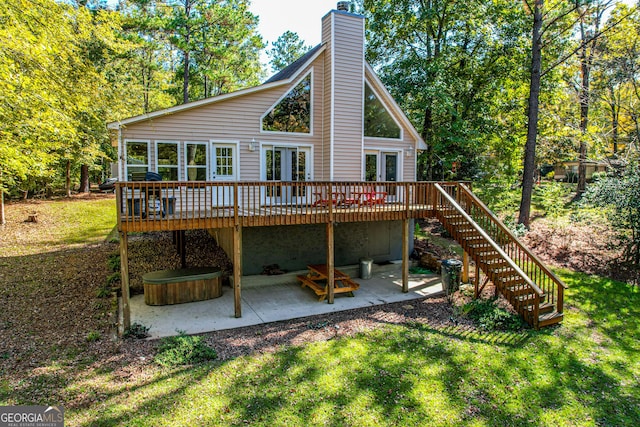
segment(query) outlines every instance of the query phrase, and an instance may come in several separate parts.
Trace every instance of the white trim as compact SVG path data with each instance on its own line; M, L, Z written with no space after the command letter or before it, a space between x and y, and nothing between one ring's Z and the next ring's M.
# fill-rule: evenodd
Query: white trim
M124 173L123 177L125 181L128 180L128 166L127 150L126 148L128 143L132 142L133 143L147 143L147 164L139 167L146 166L148 171L150 170L151 162L151 140L147 139L142 139L132 138L130 139L125 139L123 144L124 152L124 159L123 163L124 169Z
M260 181L266 181L265 156L266 156L265 151L270 148L285 148L308 149L309 151L308 162L309 169L308 173L310 176L309 182L314 179L314 144L299 144L286 142L286 143L266 141L260 141L258 150L260 154Z
M186 156L188 155L187 145L191 144L194 145L204 145L206 150L205 154L206 162L206 177L205 181L209 181L210 175L210 167L211 169L210 162L211 164L210 157L210 151L209 147L210 143L207 141L183 141L184 147L183 153L184 157L184 165L185 163L184 172L184 181L189 181L188 176L189 167ZM195 165L198 167L203 167L199 165Z
M313 67L292 85L291 85L289 89L273 104L260 116L260 121L259 126L260 130L260 134L271 135L287 135L310 136L314 136L314 122L313 117L314 109L313 105L314 101L314 72ZM263 120L277 105L289 95L294 88L304 80L310 75L310 120L309 133L297 132L272 131L264 130L263 127Z
M377 163L379 182L383 182L382 172L384 169L382 163L381 165L383 155L388 153L397 154L398 158L396 182L404 181L404 161L405 149L394 147L375 147L367 146L364 150L362 161L363 168L361 178L364 182L366 178L366 154L375 154L378 156Z
M154 166L155 164L154 172L159 173L158 170L159 167L158 144L172 144L176 145L177 155L177 163L175 166L177 170L177 180L181 181L180 180L181 174L180 162L181 158L180 153L181 155L181 145L180 141L176 140L154 140L155 158ZM161 167L173 167L173 165L164 165Z
M363 19L362 32L363 47L362 58L363 58L362 65L362 85L361 83L362 91L361 114L362 115L361 126L361 156L363 163L361 169L361 175L363 180L366 173L364 169L366 165L364 164L365 158L365 147L364 124L365 96L366 71L366 54L365 41L366 39L365 22Z
M300 67L298 71L289 78L248 88L217 96L187 103L161 110L136 116L113 122L107 124L108 129L118 129L129 124L136 123L171 114L187 110L237 97L244 96L285 85L287 85L297 78L300 73L304 70L326 49L323 45L315 54L308 59L304 65Z
M330 125L329 146L330 152L329 165L330 169L329 174L329 180L334 181L334 155L335 133L334 118L335 120L335 50L335 13L331 13L331 20L330 39L331 43L331 60L330 83L331 84L330 91Z
M371 90L374 94L376 98L383 106L388 115L390 116L400 131L400 135L399 138L376 137L364 135L364 110L365 106L363 102L363 133L362 131L363 138L379 140L396 141L404 142L404 129L395 116L392 112L393 111L385 101L383 97L379 94L375 87L365 77L364 80L365 80L364 84L369 86ZM366 92L363 84L363 97ZM365 100L366 103L366 97Z
M240 176L240 171L239 167L240 163L240 140L233 140L211 139L210 144L212 148L210 152L210 160L211 164L210 169L211 171L209 177L214 181L238 181ZM222 179L218 180L212 175L215 173L217 165L215 162L216 153L215 152L216 145L225 146L232 146L234 147L232 160L233 176L231 179Z
M366 72L368 72L371 83L373 83L380 89L385 98L392 107L392 110L396 112L397 116L401 119L402 123L406 129L407 128L416 141L416 145L414 148L417 150L427 150L427 145L396 102L388 91L371 66L365 61Z
M125 163L123 153L122 130L118 128L118 134L117 139L118 137L117 157L118 173L118 177L117 177L119 181L126 181L126 176L124 173L124 163Z

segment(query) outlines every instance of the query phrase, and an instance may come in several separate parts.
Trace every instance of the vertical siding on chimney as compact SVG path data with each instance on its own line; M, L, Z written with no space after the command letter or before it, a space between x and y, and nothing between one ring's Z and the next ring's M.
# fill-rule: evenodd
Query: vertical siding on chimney
M343 12L333 11L323 19L323 39L328 48L325 53L326 81L325 91L327 106L330 110L324 117L328 122L326 128L329 147L330 178L334 180L360 180L362 176L362 136L364 68L364 17Z

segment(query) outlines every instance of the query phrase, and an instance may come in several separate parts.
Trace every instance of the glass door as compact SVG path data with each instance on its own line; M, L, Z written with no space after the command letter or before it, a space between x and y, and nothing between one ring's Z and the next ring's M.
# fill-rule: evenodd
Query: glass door
M307 147L283 147L274 146L270 147L264 147L263 152L265 179L267 181L274 181L287 182L292 184L277 185L266 187L266 203L273 204L305 204L307 201L307 190L306 186L296 185L292 183L305 182L311 180L310 157L311 150Z
M383 181L392 182L398 182L398 153L394 152L382 152L383 168ZM395 201L397 194L397 186L386 186L385 190L390 201Z
M217 182L232 182L237 180L237 145L228 143L219 143L213 142L212 153L212 181ZM212 187L212 202L213 206L233 206L234 202L234 198L233 185L220 185Z

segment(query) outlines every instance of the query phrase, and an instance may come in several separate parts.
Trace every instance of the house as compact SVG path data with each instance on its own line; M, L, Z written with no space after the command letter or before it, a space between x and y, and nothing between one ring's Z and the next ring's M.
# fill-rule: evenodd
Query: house
M323 17L321 44L259 86L123 120L108 126L118 131L119 181L129 181L135 172L156 171L165 181L201 181L224 182L247 181L374 181L397 182L416 181L416 153L427 146L364 59L364 20L362 16L335 10ZM244 237L243 274L260 274L264 265L277 264L288 270L303 268L308 262L319 261L317 248L313 244L295 245L306 235L318 233L314 230L284 231L278 228L246 230ZM357 262L360 257L371 256L377 261L402 258L393 236L399 232L398 223L365 222L339 227L342 233L361 236L359 241L336 247L337 255L347 263ZM289 198L292 203L301 203L300 193L286 192L276 196ZM283 234L291 237L291 242L283 241ZM299 247L298 253L291 252L291 247Z
M554 168L554 180L559 181L564 181L574 183L576 183L578 178L578 170L580 162L577 160L572 161L567 161L556 164ZM611 166L605 161L586 160L585 163L586 177L587 181L591 180L594 173L599 172L607 172Z
M377 261L403 260L403 285L407 292L408 264L414 219L440 215L443 222L452 220L443 214L460 208L454 198L466 193L465 185L416 182L416 156L427 146L364 58L364 17L347 12L341 3L322 18L322 43L259 86L158 111L108 124L117 135L120 181L117 187L118 218L123 266L123 300L126 324L128 297L127 232L173 230L180 251L185 229L209 229L232 260L236 318L241 315L240 298L242 275L259 274L265 265L278 264L280 269L299 270L310 264L326 264L331 284L334 265L353 264L365 256ZM162 181L150 182L137 180L149 172ZM333 287L328 287L328 302L333 303Z

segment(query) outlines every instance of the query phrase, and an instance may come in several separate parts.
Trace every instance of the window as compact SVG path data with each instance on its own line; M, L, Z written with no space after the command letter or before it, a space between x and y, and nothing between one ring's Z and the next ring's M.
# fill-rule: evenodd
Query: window
M369 85L365 83L364 118L364 135L370 137L387 138L400 139L400 128L382 103L377 97Z
M157 142L156 146L157 152L157 171L162 177L164 181L178 181L178 144L175 142Z
M143 174L148 172L149 159L148 158L148 142L138 141L127 141L126 146L126 168L127 180L131 182L133 174Z
M309 74L303 79L280 101L262 118L262 129L266 131L304 133L310 133L311 125L311 75Z
M216 167L216 177L231 177L234 175L233 158L233 147L221 147L217 146L219 147L215 147Z
M207 145L204 143L186 143L186 159L187 181L207 181Z

